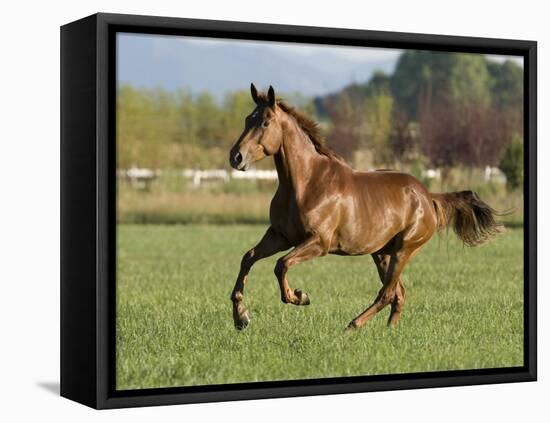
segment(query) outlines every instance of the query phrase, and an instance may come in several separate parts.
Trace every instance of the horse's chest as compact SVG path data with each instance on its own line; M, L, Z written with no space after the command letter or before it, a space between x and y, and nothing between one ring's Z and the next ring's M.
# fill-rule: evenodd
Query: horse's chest
M291 197L280 195L276 195L271 202L270 213L271 226L278 232L282 234L292 245L296 245L300 243L306 238L309 231L305 223L302 218L295 200Z

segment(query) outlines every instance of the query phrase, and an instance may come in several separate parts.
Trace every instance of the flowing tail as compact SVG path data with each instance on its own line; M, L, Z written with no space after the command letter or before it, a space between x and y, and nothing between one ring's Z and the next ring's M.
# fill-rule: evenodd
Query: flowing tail
M496 211L481 200L475 192L469 191L458 192L431 194L437 216L438 226L438 230L451 226L459 238L468 246L476 246L485 243L504 230L503 226L495 220L495 217L504 215Z

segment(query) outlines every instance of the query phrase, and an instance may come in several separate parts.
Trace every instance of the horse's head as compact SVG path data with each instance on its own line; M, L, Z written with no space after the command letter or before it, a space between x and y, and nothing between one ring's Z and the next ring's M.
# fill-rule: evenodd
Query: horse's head
M252 113L246 117L244 130L230 152L229 161L231 166L235 169L244 171L248 169L251 164L260 160L268 156L276 154L280 149L282 141L282 130L281 125L277 118L278 114L274 89L270 85L267 95L259 94L254 84L251 84L251 94L256 106Z

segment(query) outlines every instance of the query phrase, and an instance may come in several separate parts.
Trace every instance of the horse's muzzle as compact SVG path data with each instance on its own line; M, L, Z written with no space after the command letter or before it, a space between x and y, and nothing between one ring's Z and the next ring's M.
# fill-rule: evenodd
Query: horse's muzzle
M249 165L246 161L245 161L243 156L239 150L232 150L230 153L229 161L231 166L232 167L237 170L244 171L248 169Z

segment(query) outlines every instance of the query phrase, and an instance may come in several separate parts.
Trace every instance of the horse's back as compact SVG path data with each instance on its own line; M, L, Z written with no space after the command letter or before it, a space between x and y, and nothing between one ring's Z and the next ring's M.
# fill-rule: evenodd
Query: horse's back
M407 192L411 190L415 191L418 195L427 196L429 197L429 193L422 183L412 175L402 172L389 169L379 169L379 170L363 172L355 172L354 177L358 185L369 190L378 191L389 191L394 193L398 190L403 190Z

